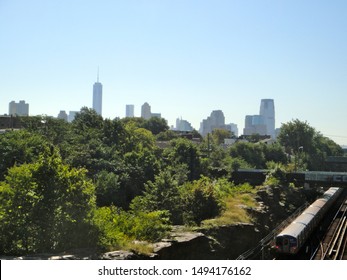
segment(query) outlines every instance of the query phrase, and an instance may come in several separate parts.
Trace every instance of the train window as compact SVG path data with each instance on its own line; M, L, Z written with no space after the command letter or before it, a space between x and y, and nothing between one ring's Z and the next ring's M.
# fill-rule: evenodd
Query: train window
M284 242L283 243L285 246L288 245L289 241L288 243L288 239L284 239Z

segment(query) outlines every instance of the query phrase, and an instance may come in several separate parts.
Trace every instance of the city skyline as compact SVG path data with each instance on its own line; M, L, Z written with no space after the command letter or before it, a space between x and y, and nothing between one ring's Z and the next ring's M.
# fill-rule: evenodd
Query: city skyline
M147 101L155 112L159 112L173 126L178 117L188 120L197 131L201 122L214 110L223 110L226 123L236 123L241 133L246 115L258 115L260 99L274 99L276 103L276 127L295 119L306 121L314 128L340 145L347 144L346 108L347 98L347 57L346 53L347 45L347 1L245 1L238 0L226 1L182 1L156 0L103 1L96 3L92 1L30 1L14 0L0 2L0 39L7 44L0 44L0 114L8 113L8 102L23 100L30 104L30 115L46 114L56 117L60 110L76 111L85 106L92 108L91 92L96 70L99 66L102 71L103 97L102 117L106 118L125 117L125 104L135 104L135 116L140 116L140 107Z

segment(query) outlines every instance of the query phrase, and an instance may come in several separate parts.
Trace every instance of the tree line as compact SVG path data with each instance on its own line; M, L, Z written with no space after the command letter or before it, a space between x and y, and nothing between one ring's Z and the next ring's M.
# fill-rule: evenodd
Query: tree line
M63 251L75 248L94 247L104 249L131 248L136 240L152 242L161 239L173 225L200 225L204 220L216 217L227 211L229 198L237 193L250 191L248 187L232 184L231 173L240 168L272 168L277 165L287 169L324 170L328 168L325 162L326 156L343 156L342 148L318 132L307 123L296 120L283 124L277 143L269 145L257 142L253 136L250 142L238 142L227 148L221 146L225 138L233 137L230 132L220 129L215 130L207 137L203 138L195 130L192 137L200 139L198 144L170 130L164 119L154 118L147 120L140 118L104 119L91 109L83 107L72 123L48 117L23 117L21 121L24 128L0 134L0 250L0 254L20 254ZM156 141L168 142L167 148L159 148Z

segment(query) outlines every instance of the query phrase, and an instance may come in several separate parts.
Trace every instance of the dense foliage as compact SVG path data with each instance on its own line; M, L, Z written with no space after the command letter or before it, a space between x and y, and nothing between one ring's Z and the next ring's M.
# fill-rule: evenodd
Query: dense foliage
M15 253L44 252L59 251L73 247L83 247L92 245L95 241L96 233L92 223L93 213L95 209L95 196L94 185L86 176L85 170L72 168L62 162L61 158L53 148L52 151L45 151L35 163L24 164L10 168L4 182L0 182L0 220L1 224L0 235L0 245L4 253Z
M343 149L332 140L324 136L306 122L302 122L297 119L282 125L281 131L278 137L278 141L285 149L288 154L294 158L295 169L321 170L325 170L329 168L325 161L328 156L343 156Z
M256 141L258 135L253 135L254 142L238 142L229 147L223 147L224 139L232 137L232 133L219 129L203 139L195 130L190 137L169 130L165 120L158 118L146 120L140 118L104 119L91 109L83 108L72 123L47 117L26 117L21 119L24 129L6 132L0 136L0 254L15 254L62 251L80 247L100 247L105 249L131 247L134 240L153 242L165 236L171 225L204 225L218 223L230 223L248 219L247 214L238 205L252 206L252 188L248 185L235 186L231 180L232 172L240 168L272 168L280 166L288 170L298 169L323 170L327 168L325 161L326 157L343 155L342 149L331 140L323 136L305 122L295 120L283 125L277 143L269 145ZM272 181L281 182L284 174L274 168ZM157 141L164 145L160 149ZM201 142L191 141L198 138Z

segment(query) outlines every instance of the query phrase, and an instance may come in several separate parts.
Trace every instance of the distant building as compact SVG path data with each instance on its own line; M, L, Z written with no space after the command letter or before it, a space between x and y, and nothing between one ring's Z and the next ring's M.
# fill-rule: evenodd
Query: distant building
M191 123L187 122L189 121L184 120L181 118L182 119L177 118L176 121L176 126L175 130L179 131L190 132L188 131L193 131L193 127L192 127Z
M126 105L126 117L128 117L133 118L134 116L134 105Z
M68 120L68 122L72 122L75 118L76 114L80 112L78 111L69 111Z
M161 113L151 113L151 117L154 117L161 118Z
M93 109L100 115L102 115L102 85L99 81L99 72L98 70L97 81L93 86Z
M224 128L225 124L225 120L224 113L220 110L214 110L216 111L212 111L210 118L210 123L213 129L214 128Z
M257 115L247 115L245 118L245 125L243 133L245 135L251 135L256 134L263 135L267 135L267 131L263 116Z
M238 137L239 133L237 124L231 123L225 126L228 128L226 129L232 132L234 136Z
M200 125L200 129L199 131L202 136L204 136L211 132L215 129L219 128L223 129L227 129L226 125L225 124L225 120L224 113L220 110L214 110L208 118L203 120Z
M29 104L25 103L24 99L18 102L20 103L16 103L15 101L11 101L9 104L9 115L18 116L29 116Z
M275 139L276 138L275 127L275 113L274 100L272 99L262 99L261 102L259 115L263 117L263 120L266 127L266 132L265 134L270 136Z
M272 99L262 99L260 106L260 115L247 115L245 118L245 126L243 132L244 135L248 135L257 134L264 136L269 136L273 139L276 139L275 121L275 117L274 100Z
M146 102L142 105L141 110L141 117L145 119L150 119L152 116L151 109L150 105Z
M64 119L62 120L68 121L68 116L66 112L67 111L61 110L59 113L57 118L60 119Z

